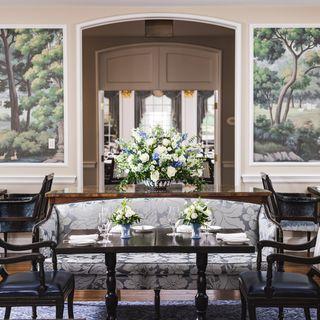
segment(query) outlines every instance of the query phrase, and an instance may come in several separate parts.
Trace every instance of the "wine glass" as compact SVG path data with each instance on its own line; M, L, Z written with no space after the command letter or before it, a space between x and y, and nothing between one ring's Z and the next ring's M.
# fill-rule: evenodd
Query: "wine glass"
M108 214L105 210L103 206L102 207L101 212L99 212L99 219L98 226L98 230L100 234L103 238L103 240L99 241L99 243L104 244L110 243L109 236L112 225L112 222Z
M209 220L204 223L204 227L205 231L204 233L207 237L210 233L210 227L212 224L212 220Z
M175 237L176 235L176 230L178 226L181 222L181 219L179 219L178 213L175 207L169 207L168 218L168 222L172 230L172 232L167 234L168 236L172 236Z

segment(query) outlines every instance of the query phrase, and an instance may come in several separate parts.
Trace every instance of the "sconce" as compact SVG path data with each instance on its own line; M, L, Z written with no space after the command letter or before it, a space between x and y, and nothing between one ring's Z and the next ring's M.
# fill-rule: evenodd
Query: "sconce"
M131 96L132 90L122 90L121 93L124 98L130 98Z
M194 93L194 90L184 90L184 93L185 97L192 97Z

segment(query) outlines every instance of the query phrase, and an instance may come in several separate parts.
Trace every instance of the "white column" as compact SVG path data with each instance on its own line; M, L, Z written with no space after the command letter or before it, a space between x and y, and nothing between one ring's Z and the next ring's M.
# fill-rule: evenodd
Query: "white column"
M185 95L185 91L182 92L182 131L183 133L187 133L189 138L190 138L197 135L197 92L195 89L192 96L187 96Z
M130 95L131 96L124 96L120 93L119 105L120 109L120 115L119 113L120 121L120 138L127 140L130 138L131 132L131 131L134 127L134 91L132 91Z

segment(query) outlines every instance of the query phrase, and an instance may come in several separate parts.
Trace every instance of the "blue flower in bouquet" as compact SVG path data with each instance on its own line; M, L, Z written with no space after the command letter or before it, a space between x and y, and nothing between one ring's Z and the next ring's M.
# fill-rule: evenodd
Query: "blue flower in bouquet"
M178 161L174 161L172 165L172 166L176 168L181 167L182 167L183 163L182 165L182 162Z
M141 138L146 139L147 139L147 133L142 131L139 131L139 134Z
M159 161L160 155L159 157L159 153L155 152L154 154L153 152L152 158L153 160L158 161Z

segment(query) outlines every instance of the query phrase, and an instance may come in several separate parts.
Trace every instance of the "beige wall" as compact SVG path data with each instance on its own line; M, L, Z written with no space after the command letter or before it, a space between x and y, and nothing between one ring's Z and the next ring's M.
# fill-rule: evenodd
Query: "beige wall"
M265 170L272 174L281 176L285 175L293 178L291 183L281 185L282 189L291 189L298 175L302 175L299 189L303 190L308 183L304 176L317 177L312 184L319 183L320 166L291 166L285 167L275 165L271 167L253 167L249 165L249 23L292 23L296 24L303 23L316 23L320 25L319 18L319 7L300 7L296 6L290 7L280 6L266 7L230 6L202 7L136 7L132 8L122 7L54 7L50 8L42 7L1 7L0 18L2 24L66 24L67 30L67 59L68 67L66 71L68 76L67 91L67 102L68 118L66 122L68 129L68 137L69 141L66 147L69 151L69 162L67 166L54 169L55 173L62 178L65 177L69 178L77 175L77 146L76 117L78 108L77 104L76 87L77 78L76 67L76 28L77 24L96 19L120 15L151 12L155 13L166 12L181 13L214 17L240 23L242 28L241 46L242 58L241 62L242 70L241 78L242 98L241 102L242 124L241 138L242 144L241 156L242 162L241 175L250 175L254 182L260 170ZM14 176L18 177L29 176L41 176L53 169L34 167L30 168L24 167L15 168L0 166L0 185L4 183L2 176ZM25 190L25 186L18 183L8 184L9 190ZM37 181L32 186L38 186Z

